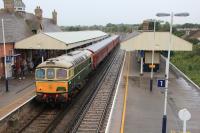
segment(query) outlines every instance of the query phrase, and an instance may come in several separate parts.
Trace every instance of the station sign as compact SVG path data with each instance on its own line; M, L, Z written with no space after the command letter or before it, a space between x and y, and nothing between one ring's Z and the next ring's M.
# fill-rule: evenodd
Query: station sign
M180 110L178 114L179 118L183 121L187 121L191 119L191 115L189 111L188 110L184 108L185 109Z
M186 126L187 121L191 119L191 113L185 108L181 110L178 112L179 119L180 118L183 122L183 133L187 133L187 124Z
M164 79L161 79L157 80L157 87L164 88L166 84Z
M6 56L6 63L11 63L12 61L12 57L10 56Z

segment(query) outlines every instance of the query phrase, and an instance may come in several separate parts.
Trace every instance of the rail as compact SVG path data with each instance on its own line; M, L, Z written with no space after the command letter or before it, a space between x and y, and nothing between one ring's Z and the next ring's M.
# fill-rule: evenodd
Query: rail
M124 53L124 52L119 50L115 53L116 57L112 59L111 63L107 69L105 70L104 71L104 76L102 76L99 83L94 89L96 90L94 94L88 98L88 102L80 109L79 113L77 113L76 117L72 125L73 129L72 127L68 132L91 131L100 132L104 119L106 115L106 112L110 103L110 100L113 92L115 88L116 83L118 78Z

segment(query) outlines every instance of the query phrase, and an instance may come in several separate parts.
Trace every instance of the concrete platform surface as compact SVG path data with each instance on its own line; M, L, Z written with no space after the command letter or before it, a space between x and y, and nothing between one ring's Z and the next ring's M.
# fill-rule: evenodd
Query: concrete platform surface
M156 81L160 78L164 78L165 65L163 61L161 64L161 70L156 74L154 76L153 92L150 92L149 87L149 78L150 73L145 73L141 79L139 73L140 67L136 61L134 52L131 53L127 53L125 64L123 71L123 75L120 81L119 90L116 98L116 102L114 108L111 119L111 124L109 128L109 133L117 133L121 132L130 133L161 133L162 123L163 110L164 106L164 94L162 89L156 87ZM167 114L168 118L167 129L167 133L180 133L182 130L182 121L178 117L178 112L180 109L187 108L191 112L192 118L187 123L187 128L190 133L200 133L200 105L200 90L199 90L179 76L174 74L174 72L170 71L169 87L168 96ZM127 84L127 96L126 93L126 82ZM123 113L125 114L124 121L123 120ZM128 83L126 80L126 75L128 80ZM125 100L125 94L127 99Z
M6 92L5 90L5 86L4 81L0 81L0 90L1 88L0 95L0 120L16 108L26 102L26 101L34 96L35 96L34 87L35 89L34 80L34 75L29 75L23 80L15 79L9 80L9 92Z

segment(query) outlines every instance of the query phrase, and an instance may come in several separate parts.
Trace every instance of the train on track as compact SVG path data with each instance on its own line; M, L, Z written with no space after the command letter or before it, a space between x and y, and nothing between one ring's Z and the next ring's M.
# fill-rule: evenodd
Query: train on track
M153 67L153 69L154 73L155 72L159 71L160 67L160 57L161 59L160 54L160 52L155 51L154 54L153 66L152 65L152 51L137 51L136 54L137 62L140 63L141 61L141 59L143 59L143 71L146 72L151 72L151 67ZM142 56L143 58L141 58Z
M114 35L94 44L91 45L80 50L77 50L63 55L56 58L52 58L38 65L35 72L36 92L36 98L38 101L47 102L65 102L69 100L73 94L74 91L78 89L82 88L89 74L90 73L95 70L98 66L105 58L120 42L119 36L118 35Z

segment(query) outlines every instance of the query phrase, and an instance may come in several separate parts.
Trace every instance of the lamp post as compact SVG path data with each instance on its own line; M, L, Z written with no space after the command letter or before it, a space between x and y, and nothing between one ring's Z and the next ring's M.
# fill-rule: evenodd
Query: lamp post
M154 66L154 55L155 51L154 47L156 43L155 40L156 25L157 22L164 22L159 20L153 19L151 19L147 21L155 23L154 24L153 33L154 31L154 38L152 50L152 55L151 68L150 82L150 91L154 90L153 89L153 74L154 70L153 72Z
M153 47L152 52L152 58L151 69L151 73L150 86L150 91L152 91L153 87L153 72L154 58L154 51L155 39L156 25L156 21L154 18L154 43L152 49Z
M170 56L172 41L172 33L173 21L173 17L176 16L181 17L185 17L189 16L189 13L178 13L174 14L173 11L170 15L170 13L157 13L156 16L160 17L164 17L171 16L170 31L170 41L168 47L168 55L166 63L165 76L166 80L165 78L166 84L165 89L165 93L164 108L162 123L162 133L166 133L167 125L167 100L168 90L169 70Z
M154 33L154 43L153 41L154 44L152 48L152 57L151 68L151 72L150 85L150 91L152 91L153 87L153 74L154 70L153 72L154 66L154 55L155 51L154 47L156 43L155 38L156 26L156 22L162 22L164 21L160 21L155 19L151 21L154 22L154 31L153 29Z
M6 66L6 51L5 38L4 25L4 19L2 19L2 30L3 38L3 42L4 46L3 44L4 48L4 60L5 74L5 80L6 92L10 91L8 89L8 78Z

